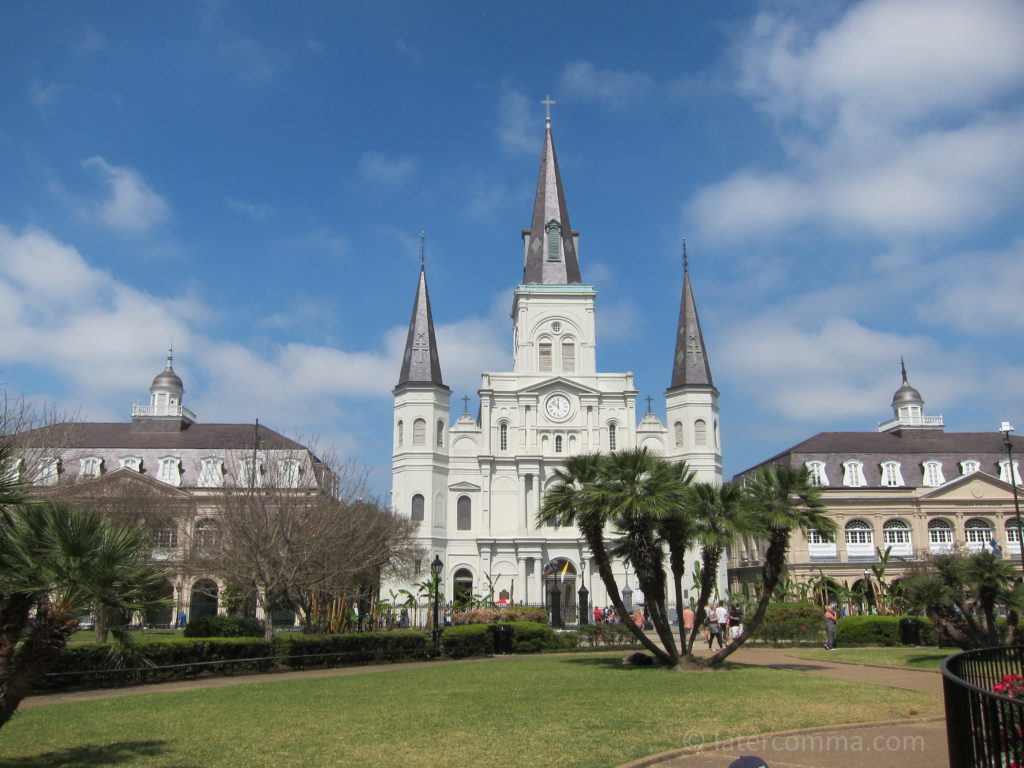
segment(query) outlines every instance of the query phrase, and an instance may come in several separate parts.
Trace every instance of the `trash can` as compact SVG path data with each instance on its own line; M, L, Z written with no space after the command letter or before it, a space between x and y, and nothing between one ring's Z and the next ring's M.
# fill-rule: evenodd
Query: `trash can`
M900 620L899 625L900 640L903 645L921 645L922 622L919 619L910 617L905 617Z
M493 627L493 641L495 654L508 654L512 653L512 648L513 630L508 625L500 624Z

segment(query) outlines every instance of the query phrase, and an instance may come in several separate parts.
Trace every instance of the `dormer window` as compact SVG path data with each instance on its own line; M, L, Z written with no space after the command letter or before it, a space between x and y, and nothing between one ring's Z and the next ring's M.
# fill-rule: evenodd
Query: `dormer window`
M904 485L899 462L893 461L886 461L881 464L881 485L887 487L900 487Z
M79 478L86 479L99 477L101 473L103 460L98 457L86 457L81 460Z
M561 228L557 222L552 221L546 226L547 249L547 261L560 261L562 256Z
M157 479L170 485L175 486L180 486L181 482L181 466L179 457L161 457L159 461Z
M999 462L1000 473L999 474L999 479L1007 483L1011 483L1018 486L1022 484L1019 470L1018 461L1014 460L1012 466L1012 479L1011 481L1009 460L1005 459Z
M820 487L829 485L825 470L826 466L824 461L818 460L813 460L805 463L805 465L808 470L811 484Z
M127 457L122 457L119 461L120 467L129 469L137 472L141 472L142 466L142 458L137 456L131 456Z
M843 485L846 487L863 487L866 483L863 472L863 462L854 460L848 460L843 463L844 471Z
M980 463L978 460L970 459L966 459L961 462L961 471L964 476L980 471Z
M279 462L278 467L280 488L299 488L300 465L300 461L296 459L287 459Z
M223 487L223 463L221 459L216 457L209 457L201 460L198 482L199 487L210 488Z
M239 481L242 486L249 487L261 487L263 483L263 477L264 469L261 460L257 458L250 457L242 460L239 464Z
M58 483L60 468L60 459L55 457L46 457L40 460L36 480L37 484L45 486L52 486Z
M923 484L928 487L937 487L941 485L945 482L941 462L936 460L924 461L923 468Z

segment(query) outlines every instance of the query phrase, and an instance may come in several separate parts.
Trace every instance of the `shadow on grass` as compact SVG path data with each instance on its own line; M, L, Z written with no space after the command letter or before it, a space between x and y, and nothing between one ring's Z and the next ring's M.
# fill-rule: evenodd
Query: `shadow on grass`
M114 766L122 762L136 761L141 757L154 757L165 751L167 742L153 740L149 741L128 741L105 745L85 745L44 753L34 756L23 756L0 760L0 768L66 768L70 766L86 768L90 766ZM189 768L183 765L178 768Z

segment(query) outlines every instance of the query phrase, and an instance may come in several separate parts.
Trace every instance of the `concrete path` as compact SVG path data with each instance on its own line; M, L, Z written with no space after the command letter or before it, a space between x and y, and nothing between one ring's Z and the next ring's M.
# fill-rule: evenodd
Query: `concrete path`
M624 768L637 768L656 765L660 768L727 768L731 762L744 755L761 757L769 768L855 768L897 766L901 768L934 768L948 765L945 718L853 725L840 725L742 738L667 752L627 764ZM739 663L791 670L813 675L927 692L942 696L942 674L933 671L887 668L864 665L800 659L785 650L742 648L728 659Z

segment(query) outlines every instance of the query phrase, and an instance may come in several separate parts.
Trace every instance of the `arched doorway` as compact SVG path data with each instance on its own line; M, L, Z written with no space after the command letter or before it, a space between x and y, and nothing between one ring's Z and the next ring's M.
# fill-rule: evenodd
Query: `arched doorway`
M545 567L543 573L545 604L551 613L556 593L560 611L561 623L577 624L577 570L574 564L566 558L558 557L550 561Z
M454 605L461 606L470 604L473 600L473 577L471 571L466 568L461 568L456 570L453 576L453 597L452 601Z
M174 591L173 585L168 579L155 592L154 599L167 601L159 606L149 608L145 614L145 625L150 628L170 628L173 622L174 614L174 607L173 603Z
M204 579L196 582L192 587L190 605L187 620L191 621L206 616L215 616L218 612L218 601L219 591L216 583L208 579Z

